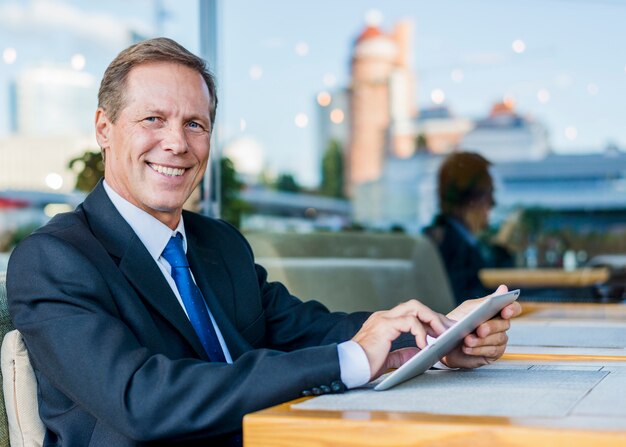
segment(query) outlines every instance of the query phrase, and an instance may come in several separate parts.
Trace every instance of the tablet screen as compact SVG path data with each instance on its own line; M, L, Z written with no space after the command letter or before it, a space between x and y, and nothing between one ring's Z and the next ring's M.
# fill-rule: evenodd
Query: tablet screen
M388 389L411 378L423 373L457 346L465 337L476 329L482 323L497 315L502 309L516 300L520 293L519 289L499 295L489 297L467 315L445 331L433 342L419 352L402 366L390 374L373 389L380 391Z

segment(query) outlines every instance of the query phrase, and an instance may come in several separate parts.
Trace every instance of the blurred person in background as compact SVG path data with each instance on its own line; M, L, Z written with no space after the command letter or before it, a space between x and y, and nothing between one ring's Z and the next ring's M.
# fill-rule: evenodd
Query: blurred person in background
M495 206L494 193L494 183L489 171L490 162L478 153L470 152L455 152L448 156L440 167L438 175L438 196L440 212L435 217L431 225L425 228L424 232L437 246L445 266L457 303L472 298L484 295L487 290L480 280L478 273L480 269L490 267L513 267L512 255L502 245L480 241L480 234L488 228L490 211Z

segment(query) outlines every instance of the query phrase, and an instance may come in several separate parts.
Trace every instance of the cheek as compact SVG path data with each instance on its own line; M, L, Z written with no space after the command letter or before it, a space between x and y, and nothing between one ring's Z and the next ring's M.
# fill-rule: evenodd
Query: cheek
M200 165L206 165L209 157L210 152L210 148L209 143L206 139L203 139L198 141L190 143L194 154Z

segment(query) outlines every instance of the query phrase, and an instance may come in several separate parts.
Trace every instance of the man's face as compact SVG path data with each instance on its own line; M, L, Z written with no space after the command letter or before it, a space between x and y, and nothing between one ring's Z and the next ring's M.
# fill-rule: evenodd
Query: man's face
M493 195L493 191L488 191L483 195L471 201L467 206L464 215L464 221L473 234L477 234L487 228L489 223L490 212L495 204Z
M127 78L123 107L115 123L111 122L102 109L98 109L96 116L96 131L98 142L106 151L105 177L109 185L126 200L147 212L171 228L175 228L179 221L184 203L201 180L206 168L209 156L211 124L209 111L211 100L205 81L197 71L183 65L165 62L142 64L132 69Z

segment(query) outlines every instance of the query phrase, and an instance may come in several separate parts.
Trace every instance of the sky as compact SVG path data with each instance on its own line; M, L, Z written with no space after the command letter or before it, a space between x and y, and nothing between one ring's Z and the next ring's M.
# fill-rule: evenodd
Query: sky
M352 43L365 26L366 19L377 18L382 29L389 32L398 20L409 19L414 23L412 63L417 80L416 107L432 106L431 93L440 89L445 95L444 103L457 115L473 118L485 117L493 103L507 96L514 99L517 111L545 124L553 149L559 152L586 152L603 150L610 142L626 149L626 119L623 110L626 99L626 0L440 0L436 1L406 0L367 1L363 0L223 0L219 3L218 36L218 59L212 69L218 77L219 99L217 138L221 146L242 138L255 141L270 172L291 172L305 185L315 186L319 178L320 146L315 97L319 91L343 88L349 84ZM106 2L55 0L0 0L0 70L0 136L8 134L7 82L21 70L42 62L67 65L75 53L85 54L86 62L83 69L99 79L106 65L124 45L125 31L131 28L146 35L164 34L176 39L193 51L199 52L198 1L176 0L110 0ZM168 14L159 25L155 19L159 3ZM6 49L15 49L17 57L7 64Z

